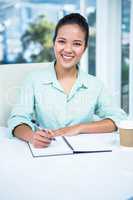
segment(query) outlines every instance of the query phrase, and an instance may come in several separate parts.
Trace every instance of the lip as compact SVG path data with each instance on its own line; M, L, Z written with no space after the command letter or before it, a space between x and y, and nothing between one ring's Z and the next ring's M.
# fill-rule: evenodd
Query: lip
M64 58L62 59L66 61L70 61L75 57L73 56L67 55L65 54L61 54L61 57Z

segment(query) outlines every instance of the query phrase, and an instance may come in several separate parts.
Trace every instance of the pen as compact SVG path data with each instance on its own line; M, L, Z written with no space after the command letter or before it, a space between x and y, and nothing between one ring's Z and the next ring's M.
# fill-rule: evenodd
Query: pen
M47 134L49 131L49 130L41 127L35 123L34 124L38 130L43 131L45 131ZM57 139L53 138L51 139L55 141Z

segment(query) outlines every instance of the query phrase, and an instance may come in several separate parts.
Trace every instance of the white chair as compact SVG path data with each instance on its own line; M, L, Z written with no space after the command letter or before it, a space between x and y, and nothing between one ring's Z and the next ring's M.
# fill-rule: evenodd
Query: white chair
M12 107L15 102L16 97L18 89L23 79L26 77L28 71L29 73L30 71L38 68L42 68L46 66L48 64L46 63L33 63L31 64L18 64L4 65L0 65L0 126L7 126L7 120L11 111Z

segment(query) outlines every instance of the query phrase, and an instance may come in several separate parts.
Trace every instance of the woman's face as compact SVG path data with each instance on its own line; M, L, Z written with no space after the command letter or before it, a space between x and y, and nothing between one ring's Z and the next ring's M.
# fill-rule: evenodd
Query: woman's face
M54 49L56 60L56 65L66 69L71 68L76 66L76 65L79 61L81 57L84 52L85 48L85 32L81 29L79 25L75 24L67 24L69 25L64 25L59 28L58 32L54 45Z

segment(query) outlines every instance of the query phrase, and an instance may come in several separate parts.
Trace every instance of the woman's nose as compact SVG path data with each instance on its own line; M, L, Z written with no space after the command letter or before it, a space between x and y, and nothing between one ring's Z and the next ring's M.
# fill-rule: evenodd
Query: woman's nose
M67 43L64 48L64 50L68 52L72 52L72 45L68 43Z

